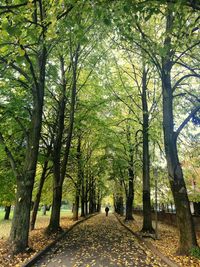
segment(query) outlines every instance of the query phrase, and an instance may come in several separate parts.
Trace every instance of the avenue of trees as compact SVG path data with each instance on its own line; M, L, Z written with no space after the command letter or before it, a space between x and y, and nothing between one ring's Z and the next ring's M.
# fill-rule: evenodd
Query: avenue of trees
M60 226L60 215L62 200L67 199L74 203L73 212L74 220L78 219L80 206L82 216L101 211L102 198L108 195L113 195L115 211L123 216L125 209L125 220L133 220L133 209L137 204L143 206L143 222L142 233L151 235L155 233L152 223L151 212L155 201L152 192L157 177L162 200L175 206L180 239L178 253L187 254L194 248L198 246L188 198L199 203L200 167L199 159L200 139L199 127L200 123L200 54L199 1L183 0L154 0L150 1L134 0L104 1L92 0L2 0L0 6L0 120L0 205L5 206L6 214L5 219L9 218L10 207L14 205L14 212L9 240L11 248L14 254L27 250L29 243L29 231L34 229L39 206L45 204L51 205L49 225L46 230L46 234L51 234L62 230Z

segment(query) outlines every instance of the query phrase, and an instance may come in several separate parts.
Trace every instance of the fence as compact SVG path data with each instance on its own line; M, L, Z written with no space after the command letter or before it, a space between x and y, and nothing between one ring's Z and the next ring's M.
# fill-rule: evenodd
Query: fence
M156 213L158 214L157 215L158 221L160 221L173 226L177 226L176 218L176 214L174 213L160 211ZM194 215L192 215L196 231L200 231L200 216ZM143 213L142 210L135 210L134 209L133 214L137 214L142 216ZM152 218L154 221L155 217L155 212L152 212Z

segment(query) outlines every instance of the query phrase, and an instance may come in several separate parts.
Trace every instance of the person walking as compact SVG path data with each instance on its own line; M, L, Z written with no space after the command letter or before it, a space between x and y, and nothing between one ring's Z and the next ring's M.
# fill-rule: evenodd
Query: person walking
M110 207L107 207L105 208L106 216L108 216L109 208Z

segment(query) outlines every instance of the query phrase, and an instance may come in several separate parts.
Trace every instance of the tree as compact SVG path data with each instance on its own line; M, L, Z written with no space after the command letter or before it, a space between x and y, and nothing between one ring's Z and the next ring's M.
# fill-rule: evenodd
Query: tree
M197 246L197 244L189 203L186 186L184 181L182 169L179 161L177 149L177 138L182 128L187 121L191 115L184 121L176 131L174 130L173 103L173 92L171 82L171 72L173 64L172 55L173 57L174 53L172 46L172 41L170 35L172 31L175 19L172 13L173 5L169 4L168 3L166 11L166 36L164 42L164 48L166 52L162 57L161 73L162 77L163 108L163 123L164 139L166 156L169 176L171 188L175 202L177 218L177 223L179 228L180 234L180 243L179 252L184 254L188 252L191 248ZM200 109L200 107L197 106L192 113L196 110Z
M30 122L26 130L25 149L23 161L23 166L19 168L15 158L6 143L2 133L0 141L5 150L10 161L11 166L16 177L17 184L16 201L10 237L13 252L16 253L27 250L28 242L29 224L32 193L35 175L38 154L41 126L42 128L42 116L44 95L46 66L48 49L47 46L47 38L52 39L51 30L47 33L48 29L52 22L49 16L55 8L55 3L48 5L48 9L44 8L46 1L39 1L32 3L27 2L17 5L9 5L5 0L5 5L2 6L3 12L3 33L1 37L1 43L2 47L0 60L1 64L7 68L12 70L12 77L26 90L30 90L31 101L29 102L31 106L30 111ZM58 15L54 13L55 17L53 19L59 19L68 14L72 7L69 5L63 13ZM58 8L58 13L61 11ZM14 10L14 15L12 15Z

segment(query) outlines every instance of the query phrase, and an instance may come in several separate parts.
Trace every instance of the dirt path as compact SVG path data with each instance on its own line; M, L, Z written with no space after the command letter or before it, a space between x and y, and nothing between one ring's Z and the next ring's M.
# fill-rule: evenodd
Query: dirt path
M138 243L138 241L131 233L121 226L113 214L109 214L107 218L104 213L93 217L77 226L67 235L65 239L60 242L45 256L36 264L33 266L64 267L89 267L94 266L98 267L105 266L103 267L114 266L136 266L140 267L147 266L151 267L166 266L165 264L161 263L159 259L155 256L145 247Z

